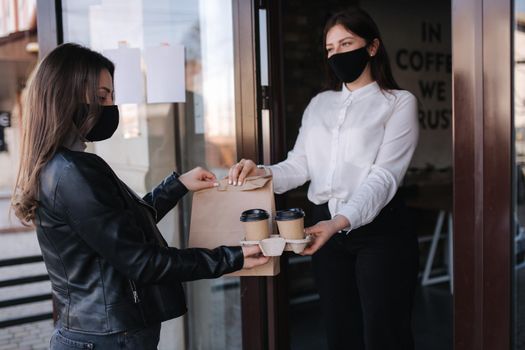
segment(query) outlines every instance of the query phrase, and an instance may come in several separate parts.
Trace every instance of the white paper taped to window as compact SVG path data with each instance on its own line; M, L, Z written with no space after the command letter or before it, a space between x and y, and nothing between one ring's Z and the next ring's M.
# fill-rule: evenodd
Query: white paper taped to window
M178 45L173 46L168 46L150 47L144 49L144 59L146 66L147 103L168 103L185 102L185 73L184 50L184 46Z
M121 47L121 48L109 50L106 50L102 53L111 60L115 65L114 83L115 97L115 104L121 104L144 103L144 90L143 75L141 69L141 56L140 49L134 48Z

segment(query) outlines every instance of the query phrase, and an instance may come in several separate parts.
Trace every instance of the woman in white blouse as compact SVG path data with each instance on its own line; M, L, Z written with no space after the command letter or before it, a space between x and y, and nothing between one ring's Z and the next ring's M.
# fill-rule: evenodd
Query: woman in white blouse
M243 159L232 167L229 175L231 184L242 184L248 176L272 173L275 193L282 193L311 181L308 192L308 199L315 204L313 216L318 223L304 230L316 239L302 254L313 255L313 265L330 349L413 349L411 326L411 311L418 270L418 252L416 235L405 224L402 200L396 194L409 164L418 140L417 100L410 92L400 89L392 75L388 57L377 26L367 13L357 8L335 14L326 23L324 33L327 63L330 67L329 88L312 99L304 113L297 141L286 160L274 165L257 167L253 161Z

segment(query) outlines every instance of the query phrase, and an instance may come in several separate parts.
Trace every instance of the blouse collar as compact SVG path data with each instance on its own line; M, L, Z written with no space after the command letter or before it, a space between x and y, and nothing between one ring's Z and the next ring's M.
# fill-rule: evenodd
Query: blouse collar
M353 100L358 100L376 92L380 91L380 88L376 81L368 84L364 86L353 91L350 91L346 86L346 84L342 84L341 95L341 101L345 102Z

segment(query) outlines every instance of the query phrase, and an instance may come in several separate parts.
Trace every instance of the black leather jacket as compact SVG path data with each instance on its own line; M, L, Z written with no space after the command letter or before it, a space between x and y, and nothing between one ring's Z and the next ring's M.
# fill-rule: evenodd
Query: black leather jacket
M243 255L240 247L220 247L214 250L200 249L177 249L168 246L155 225L188 191L174 173L143 198L139 197L120 180L106 163L98 155L61 148L42 170L40 177L39 207L36 211L35 223L39 242L52 285L57 312L63 326L73 330L96 333L112 333L140 328L179 316L186 312L185 298L181 282L207 278L215 278L243 267Z

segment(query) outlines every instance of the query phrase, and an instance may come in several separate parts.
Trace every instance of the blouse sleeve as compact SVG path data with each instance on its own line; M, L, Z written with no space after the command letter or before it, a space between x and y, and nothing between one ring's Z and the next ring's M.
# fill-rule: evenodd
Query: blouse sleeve
M417 115L417 100L410 92L397 96L397 101L393 112L385 126L384 138L375 161L367 177L358 187L348 202L339 208L335 215L342 215L348 219L351 225L350 229L355 229L371 222L394 196L402 180L410 162L418 141L419 129Z
M303 114L302 122L296 142L293 149L288 154L285 160L277 164L265 167L272 171L273 178L274 192L280 194L300 186L310 180L310 175L308 169L307 157L305 147L305 136L312 107L311 107L315 100L315 97L308 105Z

